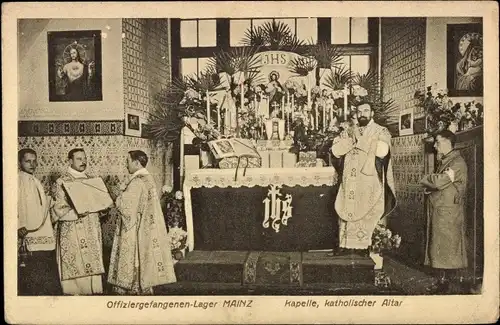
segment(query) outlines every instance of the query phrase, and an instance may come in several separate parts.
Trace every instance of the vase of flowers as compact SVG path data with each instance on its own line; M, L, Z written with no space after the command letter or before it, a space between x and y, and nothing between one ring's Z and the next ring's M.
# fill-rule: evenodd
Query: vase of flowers
M458 102L454 103L448 96L448 89L438 89L436 84L427 86L425 90L417 90L413 96L417 101L417 106L424 109L426 121L426 131L429 135L428 141L430 141L435 134L443 130L447 129L453 132L463 131L479 125L483 125L483 114L484 108L482 104L475 101L467 102Z
M162 195L161 199L164 216L166 224L169 229L174 228L185 228L185 219L184 200L183 191L178 191L174 192L171 186L165 185L162 189Z
M392 231L385 226L378 224L375 229L372 236L372 243L370 247L369 246L370 256L375 264L375 269L382 269L383 265L383 254L385 253L399 248L401 243L401 237L397 234L393 234Z
M178 261L184 258L186 252L187 232L181 228L177 227L174 227L169 229L168 235L170 244L170 247L174 261Z

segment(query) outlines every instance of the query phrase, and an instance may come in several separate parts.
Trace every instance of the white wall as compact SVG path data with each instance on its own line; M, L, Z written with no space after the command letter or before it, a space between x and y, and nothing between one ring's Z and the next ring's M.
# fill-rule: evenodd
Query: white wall
M124 118L123 89L122 30L121 19L26 19L18 21L18 61L19 88L18 99L20 120L111 120ZM100 30L107 35L102 38L102 87L103 101L73 102L49 102L48 69L48 54L47 31L70 31L72 30Z
M437 83L438 88L447 88L447 28L447 24L476 23L481 23L483 19L472 17L455 17L451 18L435 17L428 17L426 25L426 51L425 64L426 68L425 75L425 84L429 85ZM458 97L454 98L451 98L453 102L468 102L474 100L477 102L483 102L483 97Z

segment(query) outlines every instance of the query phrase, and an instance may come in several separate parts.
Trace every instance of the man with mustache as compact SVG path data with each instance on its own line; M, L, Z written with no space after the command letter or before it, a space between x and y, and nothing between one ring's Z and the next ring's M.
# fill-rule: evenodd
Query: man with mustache
M333 164L339 175L339 188L335 202L335 209L339 217L339 241L340 253L356 253L367 256L373 232L378 222L392 211L396 204L392 169L390 143L391 136L388 129L372 121L374 113L369 103L361 103L357 108L356 115L358 124L353 126L350 130L342 132L340 136L335 139L332 146Z
M52 220L56 225L56 249L59 272L63 293L67 295L86 295L103 293L102 276L104 269L102 251L101 225L99 219L99 213L88 213L81 215L77 213L63 187L63 182L77 182L89 178L84 172L87 166L87 158L83 149L77 148L71 150L68 154L69 169L56 181L57 188L55 196L55 203L52 209Z

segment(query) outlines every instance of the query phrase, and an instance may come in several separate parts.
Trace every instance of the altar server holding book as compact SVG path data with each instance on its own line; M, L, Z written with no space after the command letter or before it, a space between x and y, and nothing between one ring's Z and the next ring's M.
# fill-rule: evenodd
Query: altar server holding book
M129 152L127 159L127 165L131 178L124 188L123 192L116 199L115 204L121 215L118 220L112 249L108 281L113 287L114 293L126 295L151 295L155 286L176 282L173 263L166 226L161 208L160 201L153 177L149 173L146 168L148 161L148 156L143 152L138 150Z
M56 227L56 251L60 277L63 293L67 295L86 295L99 294L103 292L102 279L104 272L102 246L101 226L99 221L100 215L92 206L94 202L90 201L84 202L86 197L96 197L90 192L99 191L99 195L110 195L90 186L82 184L74 189L70 192L64 187L72 183L90 181L89 177L85 172L87 165L87 157L83 149L77 148L71 150L68 154L69 168L56 182L57 187L55 195L55 202L52 208L52 220ZM79 208L75 209L75 202Z

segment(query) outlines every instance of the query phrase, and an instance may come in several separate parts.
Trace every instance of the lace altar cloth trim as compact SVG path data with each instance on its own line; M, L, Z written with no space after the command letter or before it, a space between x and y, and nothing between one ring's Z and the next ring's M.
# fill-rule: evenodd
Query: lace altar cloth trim
M204 187L211 188L215 187L226 188L231 187L235 188L244 186L249 187L267 187L272 184L276 185L295 186L299 185L304 187L309 186L331 186L336 184L338 177L334 167L313 167L311 168L247 168L245 176L243 176L244 168L239 168L236 180L235 179L236 169L206 169L187 171L183 186L186 221L187 233L187 244L190 252L194 250L194 224L192 207L191 202L191 189Z
M276 185L297 186L320 186L325 185L329 186L337 184L337 173L333 167L312 167L308 168L254 168L246 170L245 176L243 176L243 168L238 169L238 174L235 181L236 169L210 169L194 170L187 173L184 183L184 190L203 187L211 188L215 187L226 188L231 187L235 188L240 187L253 187L257 186L266 187L272 184Z

